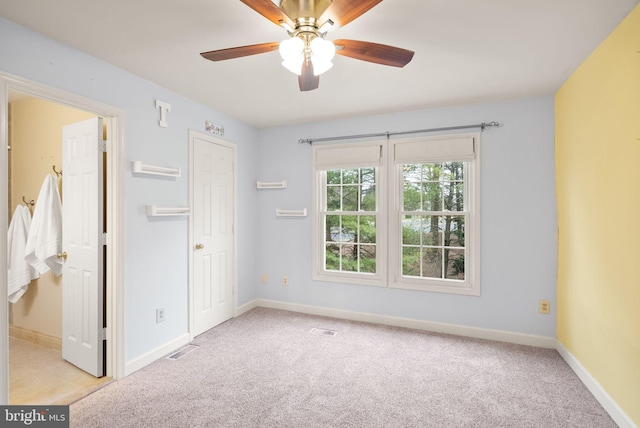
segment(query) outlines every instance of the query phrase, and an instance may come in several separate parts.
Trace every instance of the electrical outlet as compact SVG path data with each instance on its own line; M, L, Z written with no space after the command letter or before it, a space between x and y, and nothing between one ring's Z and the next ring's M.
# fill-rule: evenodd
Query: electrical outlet
M289 281L288 276L283 276L282 280L282 284L285 286L288 286L289 285Z
M539 312L543 314L549 314L550 312L550 302L547 300L540 300L539 305Z
M165 321L165 308L160 308L156 309L156 323L160 323Z
M268 278L266 274L262 274L261 279L262 284L267 284L268 280Z

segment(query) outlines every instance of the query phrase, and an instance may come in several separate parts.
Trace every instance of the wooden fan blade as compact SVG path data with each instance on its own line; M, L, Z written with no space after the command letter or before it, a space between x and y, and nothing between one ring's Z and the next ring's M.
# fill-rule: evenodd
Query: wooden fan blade
M314 76L313 66L312 62L304 60L302 68L302 72L298 79L300 91L308 91L316 89L319 87L319 76Z
M362 41L341 39L332 41L336 47L336 54L349 57L356 59L384 65L399 67L403 67L410 62L414 55L413 51L386 45Z
M280 25L280 21L284 21L292 27L294 27L292 20L286 15L284 11L277 6L270 0L240 0L240 1L254 10L258 13L263 16L277 25Z
M319 23L321 24L325 23L330 18L334 23L334 28L342 27L360 16L382 1L383 0L334 0L324 13L320 16Z
M244 46L223 49L200 53L200 55L206 59L213 61L220 61L269 52L279 49L279 42L269 42L271 43L266 43Z

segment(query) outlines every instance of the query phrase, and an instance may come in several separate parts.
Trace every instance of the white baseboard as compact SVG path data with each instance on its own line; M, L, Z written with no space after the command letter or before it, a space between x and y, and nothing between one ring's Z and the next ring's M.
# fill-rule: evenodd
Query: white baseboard
M245 305L249 310L256 306L286 310L290 311L357 321L395 326L455 335L538 347L556 349L556 338L498 330L473 327L427 321L405 318L335 309L263 299L257 299Z
M556 348L559 353L583 383L600 403L620 428L639 428L631 419L593 377L579 361L560 341L557 341Z
M124 376L127 376L159 359L177 349L189 343L190 339L189 334L185 333L177 338L160 346L141 356L129 361L125 365L125 372Z
M255 299L241 306L237 307L235 313L235 317L237 317L245 313L258 306L257 304L257 300Z

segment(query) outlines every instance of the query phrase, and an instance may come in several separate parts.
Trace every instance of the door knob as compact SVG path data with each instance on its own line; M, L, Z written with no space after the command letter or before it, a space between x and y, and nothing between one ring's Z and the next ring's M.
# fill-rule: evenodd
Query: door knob
M63 253L59 254L57 254L57 258L60 259L64 259L66 262L66 260L68 256L65 250Z
M195 249L199 250L204 248L204 244L200 243L198 243L195 245Z

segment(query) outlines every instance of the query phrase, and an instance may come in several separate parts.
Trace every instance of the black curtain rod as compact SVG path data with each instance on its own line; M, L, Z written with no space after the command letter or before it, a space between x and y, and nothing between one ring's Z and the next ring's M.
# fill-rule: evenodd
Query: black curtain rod
M394 135L399 135L421 133L467 129L476 128L480 128L483 132L486 127L498 127L502 125L494 120L490 122L483 122L479 124L457 126L425 129L406 131L399 131L379 133L366 134L332 137L300 139L297 143L301 144L306 143L310 145L314 142L320 142L351 139L366 138L385 136L387 137Z

